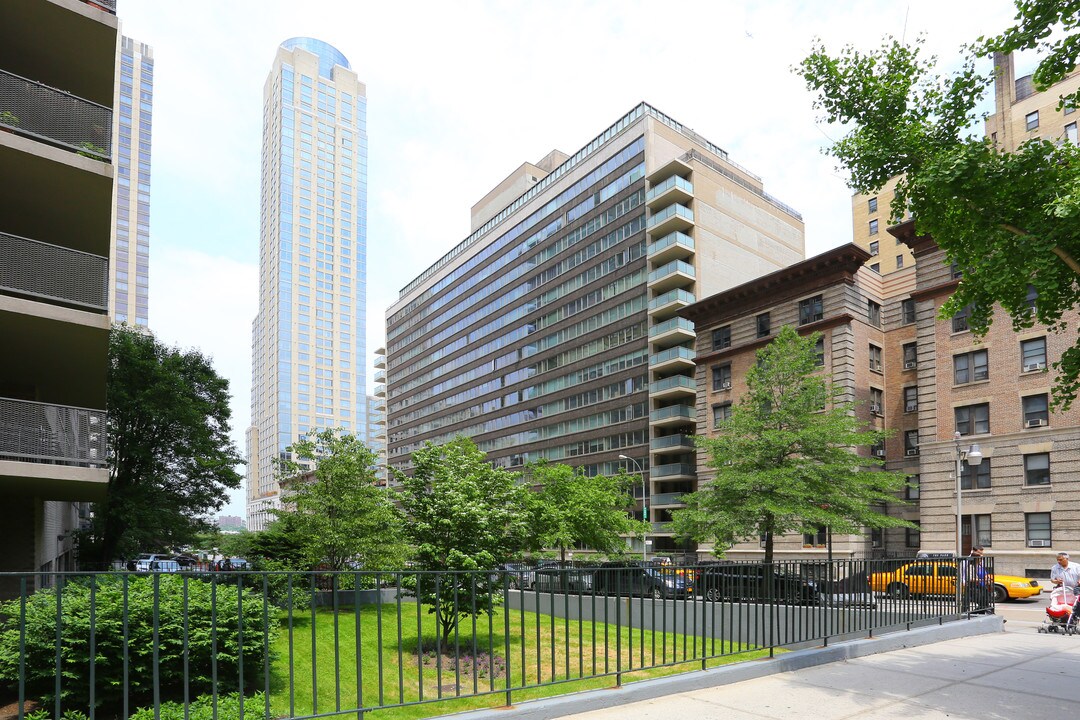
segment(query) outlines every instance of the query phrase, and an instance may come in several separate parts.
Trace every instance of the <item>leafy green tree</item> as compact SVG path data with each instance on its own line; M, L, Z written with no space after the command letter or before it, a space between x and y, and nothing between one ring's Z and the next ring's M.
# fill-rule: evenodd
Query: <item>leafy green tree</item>
M674 529L679 535L728 547L743 538L766 536L765 562L772 562L775 535L793 532L806 532L822 525L844 533L859 533L866 527L914 527L913 523L879 512L878 507L897 501L896 493L905 486L905 475L876 469L883 461L859 455L853 450L883 441L889 433L868 428L853 413L854 403L841 401L843 390L817 371L815 345L820 333L802 337L790 326L783 327L774 341L757 352L758 364L747 373L748 392L733 406L731 417L719 425L715 437L696 437L699 447L705 450L716 478L685 498L687 508L673 512Z
M227 490L240 487L241 477L235 467L243 462L230 436L229 382L216 373L209 358L194 349L186 351L164 345L148 332L140 332L122 325L114 327L110 336L108 373L108 431L110 476L106 500L96 503L92 528L80 538L81 557L105 565L118 558L188 544L208 525L203 518L224 505Z
M540 543L543 547L559 549L561 560L566 561L566 550L580 543L601 553L617 553L626 549L625 537L629 535L642 535L645 523L631 519L632 501L628 491L633 479L625 474L613 477L585 475L582 469L562 464L541 463L531 467L532 482L541 486L538 495L540 526Z
M411 477L398 473L402 488L400 500L407 519L406 532L414 548L415 567L420 570L453 571L438 578L420 573L416 577L418 601L431 607L441 633L444 647L448 645L460 621L476 614L490 614L499 600L497 579L484 571L537 546L534 529L535 498L529 489L520 483L518 474L493 466L469 438L458 437L443 445L429 444L413 453L414 473Z
M359 566L367 570L399 569L405 560L406 550L402 537L402 518L389 493L379 486L375 469L376 455L355 436L335 429L314 430L288 448L292 459L282 462L280 472L284 509L275 511L279 518L288 518L286 528L294 533L303 559L308 566L340 571Z
M944 77L935 73L936 58L923 56L921 40L910 46L888 38L878 50L863 53L849 46L832 56L820 42L796 69L816 96L815 104L828 122L842 123L850 130L828 150L849 173L852 189L873 195L891 178L899 176L892 208L894 223L906 209L914 214L917 234L930 235L964 274L957 290L941 310L943 318L969 307L971 328L979 335L988 330L996 304L1009 313L1015 330L1041 323L1064 330L1066 316L1080 301L1080 147L1054 138L1032 139L1010 152L971 130L980 119L977 106L993 83L992 75L976 71L982 53L1037 47L1048 53L1034 76L1042 88L1064 77L1074 67L1080 47L1080 1L1020 0L1017 25L998 37L961 49L961 68ZM1054 405L1066 410L1080 389L1080 345L1069 347L1055 366L1058 371L1054 392ZM1038 294L1034 312L1029 307L1029 289ZM1080 93L1073 93L1064 103L1077 104Z

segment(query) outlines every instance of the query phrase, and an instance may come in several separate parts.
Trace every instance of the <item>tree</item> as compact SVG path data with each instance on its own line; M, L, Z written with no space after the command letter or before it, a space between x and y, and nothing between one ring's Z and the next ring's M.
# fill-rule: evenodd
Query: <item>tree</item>
M784 326L774 341L757 352L758 364L747 373L748 392L733 406L731 417L720 424L715 437L696 437L697 445L706 451L716 478L684 499L688 508L673 512L674 529L678 535L727 547L741 539L765 535L765 562L772 562L774 536L791 532L808 532L822 525L844 533L860 532L865 527L915 527L909 522L874 509L897 500L896 493L905 486L905 475L876 469L883 461L858 455L854 449L882 442L889 433L867 428L853 413L854 403L841 401L842 389L817 373L815 345L820 333L801 338L793 327Z
M416 580L418 601L430 606L442 635L443 646L447 646L461 619L480 614L490 614L498 601L495 591L500 585L490 574L476 571L488 570L537 546L533 529L536 513L534 495L520 482L517 474L492 465L469 438L459 437L441 446L429 444L413 453L414 473L411 477L398 473L403 488L399 499L407 517L406 532L414 547L416 568L420 570L452 571L437 577L419 574Z
M1016 25L999 36L962 49L960 69L945 77L934 74L935 58L923 58L921 38L912 47L888 38L877 51L864 53L848 46L832 57L819 42L796 70L817 95L815 105L827 121L846 124L851 130L828 150L850 174L849 185L859 193L874 194L892 177L899 176L892 208L894 223L906 209L914 215L918 235L930 235L964 274L958 288L940 312L946 318L968 307L970 326L980 336L988 330L996 304L1009 314L1016 330L1042 323L1055 330L1064 330L1067 314L1080 302L1080 147L1053 139L1029 140L1010 152L971 130L980 118L975 109L992 83L992 75L975 71L982 54L1038 46L1048 53L1034 76L1043 88L1071 72L1080 51L1080 1L1020 0ZM1066 410L1080 389L1080 340L1053 365L1059 371L1054 390L1054 405ZM1054 29L1066 31L1064 37L1046 40ZM1076 106L1080 92L1060 100ZM1030 309L1030 290L1038 294L1034 312Z
M279 518L288 520L285 526L295 533L302 557L308 566L340 571L358 566L370 570L397 569L403 564L406 554L401 532L402 519L390 493L379 486L375 469L376 455L355 436L337 429L314 430L288 448L292 458L281 463L279 482L283 489L283 510L275 511Z
M208 527L203 517L224 505L227 490L239 487L242 477L234 467L243 463L230 436L229 382L214 371L210 359L194 349L185 351L164 345L148 332L140 332L120 324L111 330L107 376L109 457L110 475L106 499L96 504L92 526L79 540L83 558L94 558L104 566L119 557L130 557L141 551L170 548L190 542L198 532Z
M567 465L540 463L531 467L533 483L541 486L538 497L541 530L539 544L544 547L559 549L561 560L566 561L566 549L581 543L594 550L605 553L620 552L625 549L625 535L642 535L644 523L631 519L632 501L628 491L633 479L624 474L614 477L586 476L581 468L573 468Z

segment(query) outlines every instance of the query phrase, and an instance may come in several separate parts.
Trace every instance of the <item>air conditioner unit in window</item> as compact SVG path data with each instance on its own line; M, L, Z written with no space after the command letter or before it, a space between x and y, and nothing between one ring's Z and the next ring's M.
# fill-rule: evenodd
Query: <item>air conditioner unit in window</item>
M873 456L882 458L885 457L885 448L872 448L871 453Z
M732 386L732 383L729 379L728 381L724 381L720 383L719 390L730 390Z
M1025 364L1023 367L1023 372L1033 372L1041 370L1045 368L1045 363L1040 362L1038 363Z
M879 415L882 413L882 409L880 403L871 403L870 410L872 414Z
M983 371L981 370L974 373L974 381L988 380L988 371Z
M905 412L913 412L917 411L918 407L917 401L913 401L905 404Z
M1051 541L1042 539L1033 539L1028 541L1029 547L1051 547Z
M1025 425L1028 428L1032 428L1045 426L1048 422L1045 420L1040 418L1038 419L1032 419L1027 421Z
M871 370L878 372L882 372L882 364L879 362L871 362L870 366Z
M905 452L905 456L915 456L919 455L919 448L908 448Z
M917 366L917 361L909 360L904 362L904 369L906 370L915 369Z

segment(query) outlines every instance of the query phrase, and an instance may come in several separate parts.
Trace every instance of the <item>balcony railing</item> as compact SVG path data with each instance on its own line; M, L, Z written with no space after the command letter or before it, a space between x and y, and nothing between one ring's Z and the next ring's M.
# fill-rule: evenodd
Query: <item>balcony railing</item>
M649 284L654 283L666 277L678 273L682 273L693 279L696 275L694 266L681 260L676 260L665 265L649 273L648 280Z
M74 151L86 156L109 162L111 155L112 109L0 69L0 130L10 131Z
M694 360L694 351L686 347L676 346L650 356L649 365L652 366L659 365L674 360L684 360L692 363Z
M660 437L652 438L650 442L650 450L655 451L671 448L690 447L694 444L690 436L682 434L676 434Z
M649 393L654 394L664 392L668 390L679 388L679 389L696 390L696 382L694 378L683 375L676 375L649 383Z
M671 418L695 419L695 408L690 406L682 405L674 405L651 411L650 416L650 420L655 421L665 420Z
M677 505L683 502L682 498L687 494L683 492L675 492L671 493L660 493L652 495L652 506L658 506Z
M83 467L103 467L106 459L106 413L103 411L4 398L0 398L0 459L72 465Z
M656 479L673 476L684 475L693 475L695 471L694 466L688 463L672 463L670 464L654 465L651 470L650 477Z
M108 260L104 257L0 232L0 268L0 292L7 291L82 307L106 313L108 302Z
M651 311L673 302L680 302L688 304L695 302L695 298L694 294L683 289L677 289L668 292L656 297L649 301L648 309Z
M116 14L117 4L117 0L83 0L84 3L91 6L114 15Z
M681 232L674 232L650 243L647 248L647 254L651 257L673 246L680 245L691 251L695 250L695 243L693 238Z
M657 324L649 328L648 334L650 338L678 329L691 333L695 333L695 327L693 322L684 318L676 317Z
M684 191L689 195L693 195L693 186L691 182L677 175L671 177L655 186L647 192L646 198L646 202L650 202L658 196L674 188L678 188Z
M692 210L680 204L676 203L665 208L649 218L648 223L648 228L651 229L673 217L678 217L683 219L692 224L694 221L694 215Z

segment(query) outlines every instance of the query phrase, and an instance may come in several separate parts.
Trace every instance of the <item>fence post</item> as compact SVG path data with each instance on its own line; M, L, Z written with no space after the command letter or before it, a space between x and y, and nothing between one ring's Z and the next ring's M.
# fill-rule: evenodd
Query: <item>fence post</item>
M512 707L512 691L511 650L510 627L509 598L509 582L503 582L503 589L504 640L505 676L505 691L506 707ZM524 590L519 591L523 594ZM521 585L525 585L522 581Z

